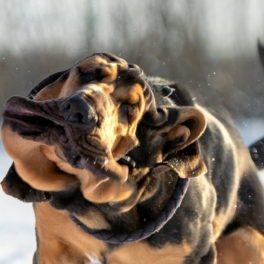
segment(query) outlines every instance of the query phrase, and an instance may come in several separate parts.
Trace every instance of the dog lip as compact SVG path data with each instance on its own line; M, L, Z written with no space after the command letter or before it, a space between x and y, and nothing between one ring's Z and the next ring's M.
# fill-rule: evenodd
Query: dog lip
M23 97L18 96L14 96L9 99L6 103L4 112L3 114L4 120L7 119L26 124L29 124L43 127L47 125L47 124L51 125L52 123L63 127L63 118L60 113L57 113L57 109L60 102L50 101L47 103L50 105L46 105L44 101L33 101Z
M30 112L26 112L18 113L12 111L6 110L5 110L3 114L3 119L6 121L8 121L16 123L29 127L31 127L31 126L37 129L38 128L42 128L48 126L50 126L55 123L51 120L36 114Z

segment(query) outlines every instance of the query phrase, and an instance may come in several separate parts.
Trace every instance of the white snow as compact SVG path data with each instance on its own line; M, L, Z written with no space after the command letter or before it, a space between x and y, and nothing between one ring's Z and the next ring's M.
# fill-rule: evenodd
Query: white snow
M0 210L1 214L0 219L0 264L27 264L32 263L32 258L36 247L34 227L34 219L32 205L20 201L4 194L0 187ZM264 124L263 120L259 121L253 120L249 120L237 124L238 129L247 145L264 136ZM11 164L11 160L7 157L0 144L0 180L2 180ZM264 184L264 170L259 174Z
M32 258L35 247L34 220L32 206L31 204L24 203L12 197L5 195L0 187L0 210L1 214L0 219L0 264L27 264L32 263ZM4 177L12 161L10 160L0 146L0 180Z

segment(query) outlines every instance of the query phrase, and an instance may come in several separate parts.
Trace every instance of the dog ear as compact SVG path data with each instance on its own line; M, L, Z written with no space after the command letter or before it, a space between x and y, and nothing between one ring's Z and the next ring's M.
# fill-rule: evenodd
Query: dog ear
M40 191L33 188L27 183L21 179L17 172L13 163L10 168L5 177L1 183L2 188L4 192L8 195L12 196L24 202L37 202L46 201L50 200L51 196L49 192ZM30 99L34 99L37 93L45 87L59 79L62 75L69 70L58 72L53 74L43 80L31 90L27 97Z
M51 75L43 80L31 90L27 97L27 98L32 99L34 99L37 93L43 89L43 88L59 79L62 75L69 71L70 70L67 70L63 71L57 72Z
M51 194L48 192L40 191L33 188L27 183L20 178L16 171L14 164L12 164L6 176L1 183L2 188L4 192L8 195L12 196L24 202L38 202L47 201L51 199Z
M167 109L167 121L158 129L162 142L160 142L159 147L162 147L161 152L162 160L153 170L156 174L168 170L168 167L172 169L182 178L196 177L203 174L207 171L206 165L205 165L198 140L203 133L206 127L206 120L202 111L195 107L172 107Z

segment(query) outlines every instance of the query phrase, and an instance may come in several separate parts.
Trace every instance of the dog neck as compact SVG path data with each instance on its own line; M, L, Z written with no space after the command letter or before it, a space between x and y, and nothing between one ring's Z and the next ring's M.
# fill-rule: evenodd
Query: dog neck
M172 217L181 204L186 192L188 187L189 179L178 178L172 194L163 208L155 218L145 223L137 229L132 231L115 232L111 230L105 229L95 229L91 228L86 225L77 217L73 214L69 214L70 219L84 232L94 237L107 243L114 244L129 243L145 239L161 229Z

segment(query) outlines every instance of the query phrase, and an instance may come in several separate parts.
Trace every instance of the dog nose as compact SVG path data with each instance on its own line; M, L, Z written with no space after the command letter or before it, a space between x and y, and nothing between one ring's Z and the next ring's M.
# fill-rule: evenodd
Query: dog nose
M74 95L69 98L62 104L61 111L64 117L66 123L68 123L78 125L85 125L91 127L95 125L97 120L94 110L88 102L88 101L84 99L81 95Z

